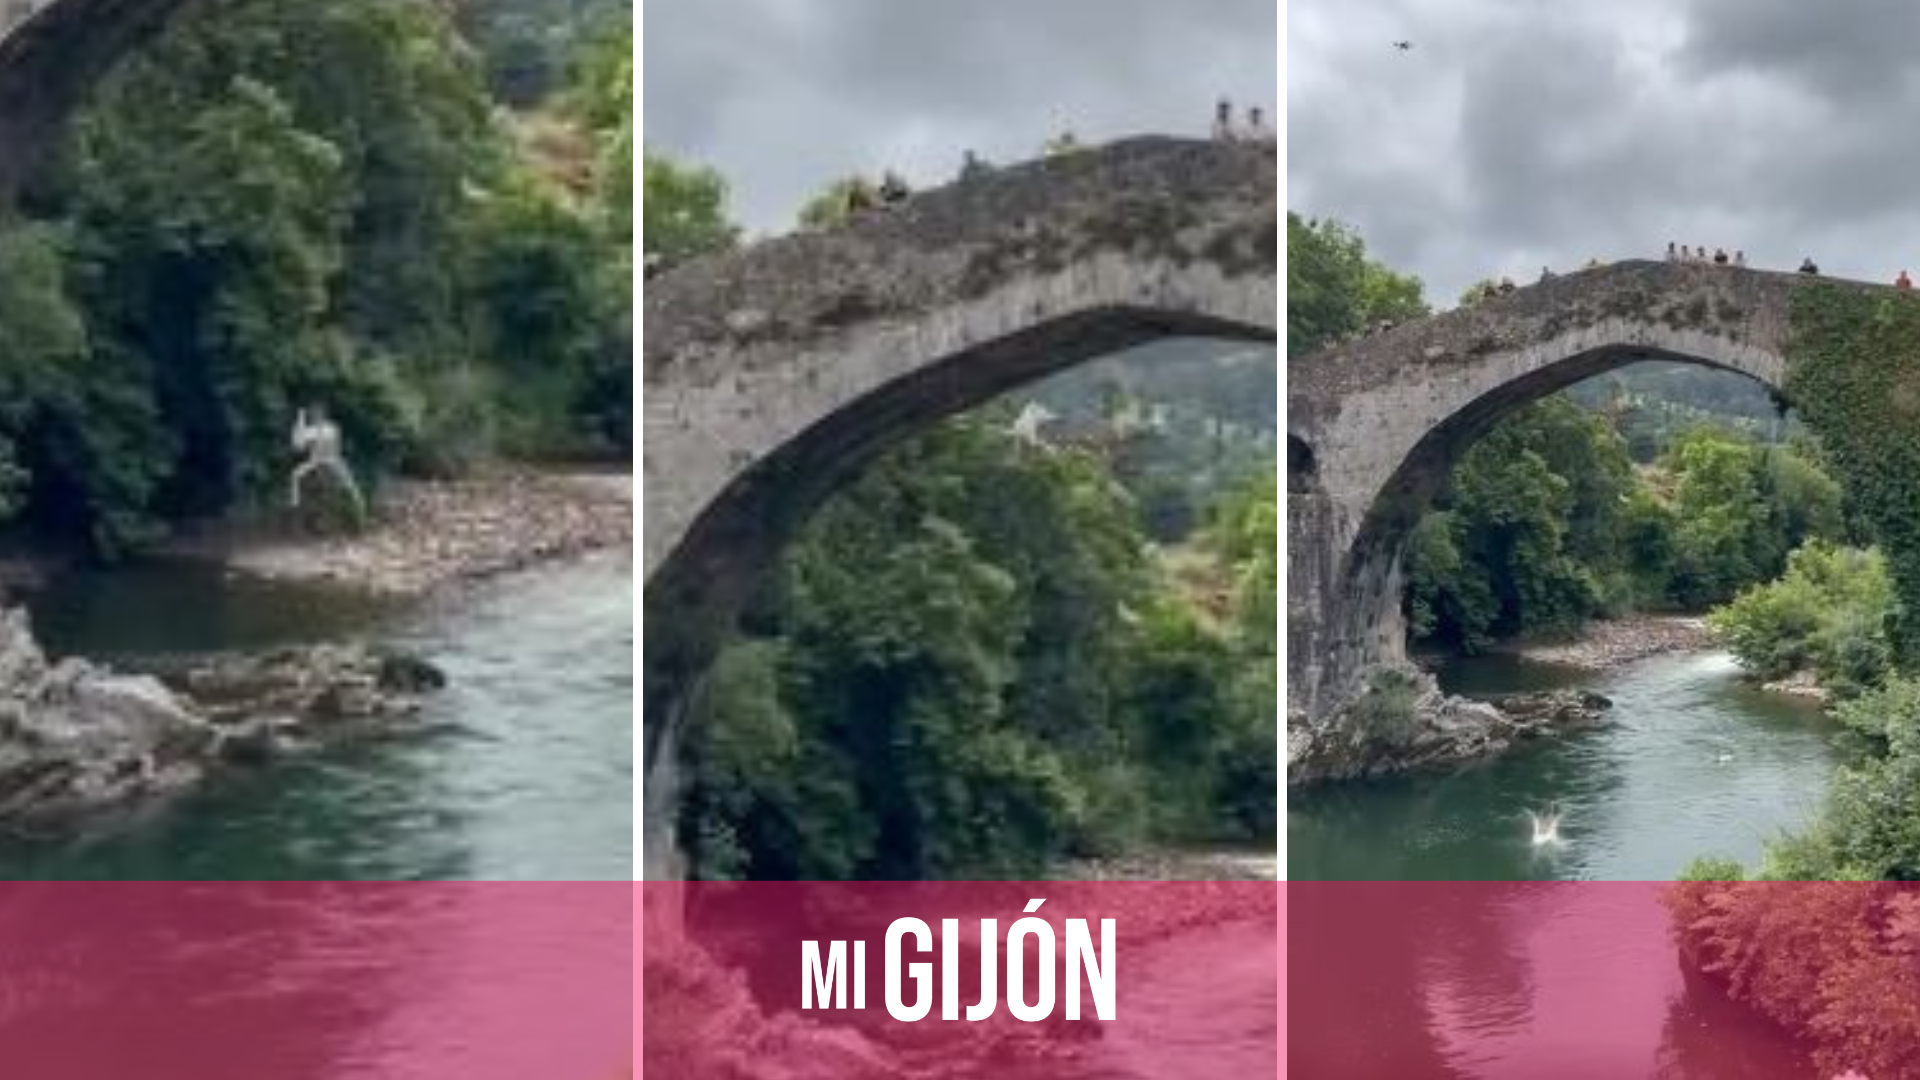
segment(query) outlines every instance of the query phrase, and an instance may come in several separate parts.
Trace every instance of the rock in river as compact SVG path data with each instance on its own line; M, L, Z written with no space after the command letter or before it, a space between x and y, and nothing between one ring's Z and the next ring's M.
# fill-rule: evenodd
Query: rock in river
M1426 673L1384 672L1371 689L1335 720L1315 725L1296 718L1289 721L1289 786L1456 766L1503 753L1518 742L1575 731L1604 722L1612 703L1600 694L1573 690L1510 695L1485 702L1446 695Z
M252 655L221 655L173 661L142 675L111 670L77 658L50 661L34 639L22 610L0 608L0 825L33 827L188 789L222 766L265 763L289 752L390 725L416 715L426 695L445 683L440 672L422 659L361 646L323 645Z

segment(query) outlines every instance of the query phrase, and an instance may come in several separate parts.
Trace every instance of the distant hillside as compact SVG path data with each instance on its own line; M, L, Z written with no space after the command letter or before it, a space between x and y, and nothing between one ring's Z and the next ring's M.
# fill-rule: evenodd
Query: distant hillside
M1636 460L1644 462L1654 459L1674 435L1704 424L1738 429L1765 441L1780 441L1797 430L1797 422L1784 417L1766 387L1741 374L1694 365L1668 362L1642 362L1582 382L1567 390L1567 396L1585 408L1610 414Z
M1143 346L1085 365L1043 382L1029 394L1062 415L1089 415L1109 409L1116 395L1156 404L1267 434L1277 433L1278 354L1276 347L1198 339L1172 339Z
M631 22L632 5L626 0L450 0L457 22L485 59L488 81L498 101L517 109L535 109L565 84L569 66L585 41Z

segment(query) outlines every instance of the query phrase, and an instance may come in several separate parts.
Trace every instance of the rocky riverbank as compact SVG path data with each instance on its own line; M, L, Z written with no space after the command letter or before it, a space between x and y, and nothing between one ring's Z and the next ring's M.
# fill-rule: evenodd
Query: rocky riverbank
M1454 767L1497 755L1524 741L1560 735L1604 723L1613 703L1601 695L1575 690L1510 695L1483 701L1445 695L1428 673L1388 673L1342 717L1325 724L1290 723L1288 731L1289 787L1328 781L1373 778L1414 771Z
M315 536L283 529L221 527L183 539L172 547L173 553L219 560L241 572L273 579L325 582L383 595L418 596L449 586L601 550L628 547L632 543L633 483L631 475L503 470L456 481L402 481L389 484L378 496L366 530Z
M1716 642L1704 619L1696 616L1658 615L1636 615L1589 623L1575 638L1564 641L1530 641L1503 643L1495 648L1534 661L1595 671L1608 670L1651 657L1684 652L1699 652L1714 648Z
M224 655L177 661L145 674L113 671L76 658L51 661L33 638L23 611L0 608L0 828L24 832L69 825L75 820L183 792L223 769L252 766L343 738L391 729L417 715L425 697L445 682L440 672L424 661L403 654L353 646L313 646L258 655Z

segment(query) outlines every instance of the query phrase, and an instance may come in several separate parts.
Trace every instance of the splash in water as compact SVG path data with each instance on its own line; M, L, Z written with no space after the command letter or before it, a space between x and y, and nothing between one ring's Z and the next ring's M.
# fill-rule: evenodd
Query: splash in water
M1532 830L1532 844L1536 847L1551 845L1558 845L1563 842L1559 834L1562 814L1557 804L1550 804L1544 812L1528 812Z

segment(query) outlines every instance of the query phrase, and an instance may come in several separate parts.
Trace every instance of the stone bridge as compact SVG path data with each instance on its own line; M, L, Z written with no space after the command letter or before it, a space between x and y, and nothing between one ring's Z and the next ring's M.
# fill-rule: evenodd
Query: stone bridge
M1516 409L1581 380L1642 360L1682 361L1744 373L1781 395L1786 377L1791 293L1797 288L1833 279L1705 265L1627 262L1560 277L1467 307L1288 361L1288 688L1290 725L1324 723L1364 691L1372 668L1406 665L1400 562L1405 539L1459 457L1495 423ZM1887 286L1839 283L1844 287L1881 291Z
M650 820L670 800L671 735L686 699L761 573L817 504L882 451L937 421L1066 367L1157 338L1199 336L1272 342L1276 337L1277 163L1272 147L1141 138L982 174L824 231L802 233L689 263L646 284L644 310L644 734Z
M56 144L66 121L94 85L124 54L157 31L177 12L212 0L0 0L0 206L10 204L21 183Z

